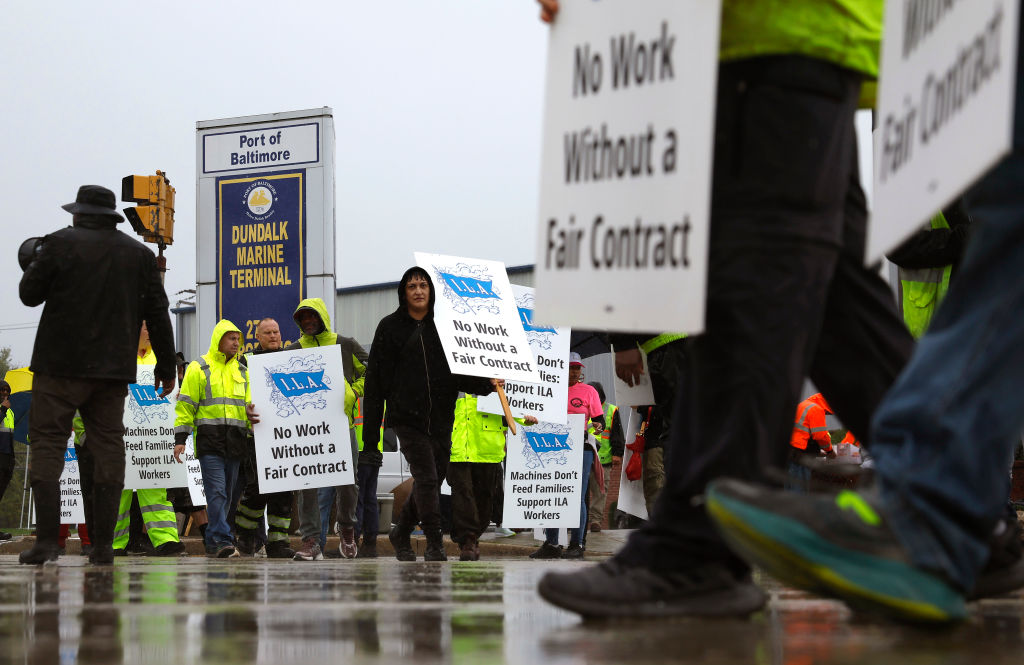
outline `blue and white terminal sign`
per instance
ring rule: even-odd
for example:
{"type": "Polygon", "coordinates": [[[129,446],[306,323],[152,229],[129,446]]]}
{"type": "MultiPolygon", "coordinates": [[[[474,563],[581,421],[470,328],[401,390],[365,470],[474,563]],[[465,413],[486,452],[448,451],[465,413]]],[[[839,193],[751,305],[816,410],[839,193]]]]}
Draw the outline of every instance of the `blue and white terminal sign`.
{"type": "Polygon", "coordinates": [[[197,324],[193,348],[205,350],[210,332],[218,319],[229,319],[242,331],[244,352],[255,348],[257,323],[268,317],[277,320],[284,340],[296,339],[299,332],[291,316],[303,297],[322,297],[333,319],[335,285],[334,166],[334,132],[331,108],[197,122],[197,285],[197,324]]]}

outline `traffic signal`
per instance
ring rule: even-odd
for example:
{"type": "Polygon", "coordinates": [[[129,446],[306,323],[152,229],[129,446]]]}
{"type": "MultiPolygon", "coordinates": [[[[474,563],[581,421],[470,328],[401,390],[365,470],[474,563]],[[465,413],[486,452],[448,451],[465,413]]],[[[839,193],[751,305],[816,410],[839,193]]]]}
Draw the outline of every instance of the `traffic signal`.
{"type": "Polygon", "coordinates": [[[128,175],[122,179],[122,201],[144,204],[123,210],[135,231],[146,242],[169,245],[173,244],[174,207],[175,191],[164,173],[158,169],[155,176],[128,175]]]}

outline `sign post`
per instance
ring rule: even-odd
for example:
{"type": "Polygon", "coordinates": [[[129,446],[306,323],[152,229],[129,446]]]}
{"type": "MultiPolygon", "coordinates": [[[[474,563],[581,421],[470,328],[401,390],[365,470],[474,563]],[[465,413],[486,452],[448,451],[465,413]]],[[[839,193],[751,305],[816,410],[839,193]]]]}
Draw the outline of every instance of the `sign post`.
{"type": "Polygon", "coordinates": [[[197,300],[197,343],[222,318],[232,321],[243,333],[241,353],[256,348],[255,330],[259,321],[268,316],[278,320],[285,340],[299,333],[291,323],[293,311],[303,297],[321,297],[332,317],[335,299],[334,135],[332,110],[327,108],[197,122],[197,300]]]}
{"type": "Polygon", "coordinates": [[[703,327],[719,31],[721,0],[604,0],[563,0],[558,19],[550,29],[542,160],[536,278],[538,318],[547,322],[594,329],[699,331],[703,327]]]}

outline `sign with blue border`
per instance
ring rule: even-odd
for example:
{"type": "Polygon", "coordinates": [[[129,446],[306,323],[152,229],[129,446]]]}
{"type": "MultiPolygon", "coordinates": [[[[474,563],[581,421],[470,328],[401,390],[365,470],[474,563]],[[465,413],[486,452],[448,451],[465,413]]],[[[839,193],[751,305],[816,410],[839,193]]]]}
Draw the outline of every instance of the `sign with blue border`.
{"type": "Polygon", "coordinates": [[[305,296],[305,169],[296,171],[217,177],[217,237],[218,269],[217,318],[229,320],[242,330],[242,353],[256,348],[255,330],[259,321],[268,316],[277,320],[286,337],[294,309],[305,296]]]}

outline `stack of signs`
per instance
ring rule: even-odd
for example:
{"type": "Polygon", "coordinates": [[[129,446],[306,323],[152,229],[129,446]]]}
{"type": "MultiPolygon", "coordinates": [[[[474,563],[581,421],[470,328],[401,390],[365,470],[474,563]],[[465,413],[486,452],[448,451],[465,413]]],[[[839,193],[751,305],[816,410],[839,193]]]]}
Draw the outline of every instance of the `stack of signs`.
{"type": "Polygon", "coordinates": [[[137,369],[137,381],[129,386],[123,417],[126,460],[124,488],[134,490],[141,489],[187,487],[186,467],[173,459],[175,410],[173,404],[167,397],[159,397],[154,388],[154,365],[139,365],[137,369]]]}
{"type": "Polygon", "coordinates": [[[721,0],[562,0],[560,12],[549,33],[536,275],[537,313],[541,320],[587,329],[700,331],[703,325],[721,0]]]}
{"type": "MultiPolygon", "coordinates": [[[[568,362],[571,331],[564,327],[548,327],[535,323],[533,316],[534,289],[528,287],[512,285],[521,325],[535,358],[540,383],[530,383],[515,381],[506,382],[505,389],[512,415],[518,418],[533,414],[541,422],[564,424],[567,416],[568,374],[568,362]]],[[[503,411],[496,392],[478,399],[478,411],[502,415],[503,411]]]]}
{"type": "Polygon", "coordinates": [[[466,375],[536,383],[539,379],[535,360],[521,323],[516,303],[503,262],[455,257],[416,252],[415,262],[431,276],[435,291],[434,322],[452,373],[466,375]]]}
{"type": "Polygon", "coordinates": [[[192,505],[196,507],[205,506],[207,503],[205,492],[205,487],[201,470],[201,466],[195,454],[194,443],[194,437],[190,436],[186,441],[185,456],[185,463],[187,474],[188,488],[192,505]]]}
{"type": "Polygon", "coordinates": [[[520,429],[517,438],[508,443],[505,474],[503,525],[510,527],[559,527],[578,528],[580,521],[580,503],[583,499],[581,470],[583,462],[585,416],[580,414],[567,415],[567,424],[543,423],[520,429]]]}
{"type": "Polygon", "coordinates": [[[346,387],[339,345],[252,355],[248,360],[253,401],[261,421],[254,426],[258,482],[261,494],[276,492],[355,484],[348,419],[344,411],[346,387]]]}
{"type": "Polygon", "coordinates": [[[867,260],[873,261],[908,236],[996,163],[1012,147],[1015,86],[1019,76],[1016,71],[1020,0],[977,0],[970,2],[886,2],[877,107],[878,128],[874,134],[875,159],[872,214],[868,237],[867,260]]]}
{"type": "Polygon", "coordinates": [[[61,507],[61,524],[80,524],[85,523],[84,507],[81,486],[80,470],[77,456],[72,439],[68,443],[64,459],[64,468],[59,480],[61,507]]]}
{"type": "MultiPolygon", "coordinates": [[[[629,480],[626,475],[626,469],[634,453],[627,446],[624,450],[621,468],[617,509],[645,520],[649,519],[643,489],[643,477],[634,481],[629,480]]],[[[625,443],[630,445],[635,439],[642,422],[642,416],[636,409],[630,409],[628,416],[625,443]]]]}

